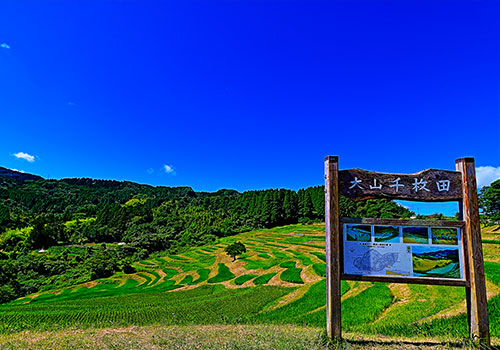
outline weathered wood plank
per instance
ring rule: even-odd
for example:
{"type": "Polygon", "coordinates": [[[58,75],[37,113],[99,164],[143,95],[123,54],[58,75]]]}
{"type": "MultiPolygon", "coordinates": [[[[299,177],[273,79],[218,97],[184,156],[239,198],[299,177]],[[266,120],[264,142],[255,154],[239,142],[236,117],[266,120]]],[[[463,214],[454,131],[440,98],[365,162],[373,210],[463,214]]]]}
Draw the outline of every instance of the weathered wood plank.
{"type": "Polygon", "coordinates": [[[467,297],[468,301],[470,333],[473,339],[482,344],[490,345],[490,339],[486,289],[485,280],[479,216],[474,158],[462,158],[456,160],[456,167],[463,177],[462,182],[463,200],[462,204],[463,218],[466,224],[464,235],[467,246],[466,253],[468,256],[468,263],[469,267],[467,279],[470,283],[470,293],[468,290],[467,297]]]}
{"type": "Polygon", "coordinates": [[[435,169],[429,169],[413,174],[394,174],[373,172],[360,169],[349,169],[339,171],[339,193],[355,200],[361,200],[373,198],[383,198],[435,202],[459,200],[463,197],[461,172],[435,169]]]}
{"type": "Polygon", "coordinates": [[[468,281],[460,280],[442,279],[432,278],[406,277],[375,276],[362,275],[342,274],[342,280],[365,281],[376,282],[399,283],[416,284],[435,285],[454,286],[469,286],[470,283],[468,281]]]}
{"type": "Polygon", "coordinates": [[[341,339],[341,289],[340,266],[340,248],[341,244],[340,237],[339,204],[338,185],[338,157],[330,156],[325,158],[325,210],[326,232],[326,289],[327,333],[329,338],[341,339]]]}
{"type": "MultiPolygon", "coordinates": [[[[471,296],[470,279],[469,270],[470,272],[469,261],[469,256],[467,252],[469,245],[467,238],[467,234],[463,233],[462,238],[464,250],[464,267],[465,277],[469,284],[465,288],[466,295],[467,315],[467,323],[469,326],[470,331],[471,317],[471,296]]],[[[459,217],[462,221],[464,217],[463,208],[463,202],[458,200],[459,212],[459,217]]]]}

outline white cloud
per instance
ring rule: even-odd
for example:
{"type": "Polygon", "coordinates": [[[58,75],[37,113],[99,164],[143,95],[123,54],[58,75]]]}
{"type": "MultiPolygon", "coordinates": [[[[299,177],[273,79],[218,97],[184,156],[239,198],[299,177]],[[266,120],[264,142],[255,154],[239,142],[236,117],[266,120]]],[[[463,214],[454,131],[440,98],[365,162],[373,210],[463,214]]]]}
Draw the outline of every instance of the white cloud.
{"type": "Polygon", "coordinates": [[[163,167],[163,168],[165,172],[165,173],[169,174],[174,175],[176,174],[174,168],[170,165],[166,165],[166,163],[163,167]]]}
{"type": "Polygon", "coordinates": [[[19,159],[23,159],[31,163],[35,161],[35,156],[33,156],[24,152],[17,152],[19,153],[15,153],[14,156],[19,159]]]}
{"type": "Polygon", "coordinates": [[[406,205],[401,204],[403,203],[398,202],[396,202],[396,205],[407,209],[410,210],[412,210],[406,205]]]}
{"type": "Polygon", "coordinates": [[[153,174],[154,173],[154,169],[153,168],[149,168],[148,170],[147,168],[147,173],[149,174],[153,174]]]}
{"type": "Polygon", "coordinates": [[[0,44],[0,47],[5,49],[9,49],[11,48],[8,44],[4,42],[5,43],[0,44]]]}
{"type": "Polygon", "coordinates": [[[15,171],[22,173],[25,173],[25,171],[12,168],[13,169],[9,169],[15,171]]]}
{"type": "Polygon", "coordinates": [[[498,179],[500,179],[500,167],[486,166],[479,166],[481,167],[476,167],[476,173],[477,183],[478,189],[480,189],[484,186],[488,186],[489,185],[493,182],[498,179]]]}

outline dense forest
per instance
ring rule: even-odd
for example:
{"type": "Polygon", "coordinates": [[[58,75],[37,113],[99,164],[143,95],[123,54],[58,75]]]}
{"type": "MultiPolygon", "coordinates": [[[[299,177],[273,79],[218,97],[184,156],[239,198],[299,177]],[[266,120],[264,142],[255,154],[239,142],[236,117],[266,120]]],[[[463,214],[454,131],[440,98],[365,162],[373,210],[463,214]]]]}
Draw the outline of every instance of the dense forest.
{"type": "MultiPolygon", "coordinates": [[[[289,224],[324,221],[324,186],[317,186],[299,190],[275,189],[240,192],[232,190],[220,190],[214,193],[196,192],[188,187],[156,187],[129,182],[80,178],[56,180],[28,180],[0,177],[0,303],[20,296],[46,289],[83,282],[112,275],[115,271],[132,272],[131,263],[153,254],[163,254],[174,253],[191,246],[211,243],[222,237],[240,232],[289,224]]],[[[372,200],[356,203],[346,198],[340,198],[341,216],[378,217],[388,218],[399,217],[409,217],[414,213],[390,200],[372,200]]]]}
{"type": "Polygon", "coordinates": [[[495,181],[488,186],[482,187],[479,196],[479,201],[480,207],[482,211],[481,219],[483,223],[490,224],[497,223],[495,224],[500,224],[500,179],[495,181]]]}

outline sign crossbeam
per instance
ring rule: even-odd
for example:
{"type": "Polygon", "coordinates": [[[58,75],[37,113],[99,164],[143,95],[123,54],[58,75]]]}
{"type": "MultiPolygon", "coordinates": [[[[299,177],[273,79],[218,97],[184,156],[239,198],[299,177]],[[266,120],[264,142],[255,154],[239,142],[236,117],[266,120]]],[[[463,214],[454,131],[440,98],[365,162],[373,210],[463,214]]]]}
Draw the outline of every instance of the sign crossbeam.
{"type": "Polygon", "coordinates": [[[327,287],[327,333],[330,338],[341,339],[341,329],[340,280],[350,280],[454,286],[466,287],[470,336],[479,343],[489,345],[490,341],[485,283],[474,164],[473,158],[461,158],[456,161],[456,171],[429,169],[413,174],[393,174],[373,172],[360,169],[339,170],[338,157],[329,155],[325,160],[325,200],[327,287]],[[458,201],[463,221],[356,218],[339,218],[339,198],[340,194],[355,200],[375,198],[385,198],[429,202],[458,201]]]}

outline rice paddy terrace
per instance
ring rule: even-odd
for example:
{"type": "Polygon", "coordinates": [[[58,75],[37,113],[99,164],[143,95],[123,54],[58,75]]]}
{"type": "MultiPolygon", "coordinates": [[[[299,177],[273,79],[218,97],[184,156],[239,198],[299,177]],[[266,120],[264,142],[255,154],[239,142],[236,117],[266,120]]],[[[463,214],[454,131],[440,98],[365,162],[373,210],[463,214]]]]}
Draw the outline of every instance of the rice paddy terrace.
{"type": "MultiPolygon", "coordinates": [[[[324,225],[293,225],[267,230],[253,231],[222,239],[215,245],[195,248],[181,254],[153,258],[135,263],[136,272],[132,274],[116,274],[110,278],[98,280],[64,289],[31,295],[0,306],[0,333],[9,333],[27,330],[49,330],[138,326],[148,325],[287,324],[321,327],[325,326],[325,268],[324,225]],[[234,261],[224,252],[224,247],[238,240],[246,245],[247,252],[234,261]]],[[[466,337],[467,332],[465,293],[463,288],[451,287],[342,281],[343,328],[347,332],[371,336],[375,334],[421,338],[458,339],[466,337]]],[[[500,231],[485,231],[483,242],[490,316],[490,327],[494,343],[500,344],[500,231]]]]}

